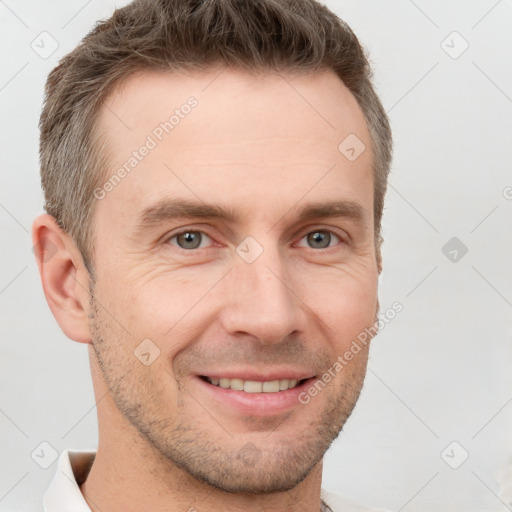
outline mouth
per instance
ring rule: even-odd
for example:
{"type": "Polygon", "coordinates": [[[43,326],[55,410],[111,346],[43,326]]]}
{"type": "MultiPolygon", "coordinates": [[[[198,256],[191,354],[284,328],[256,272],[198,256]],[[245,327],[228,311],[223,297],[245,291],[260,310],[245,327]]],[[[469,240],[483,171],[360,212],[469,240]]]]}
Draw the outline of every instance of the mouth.
{"type": "Polygon", "coordinates": [[[304,403],[300,401],[300,396],[316,381],[316,376],[309,374],[298,375],[295,371],[293,375],[278,376],[280,375],[264,376],[255,374],[243,375],[232,374],[228,376],[219,375],[196,375],[192,381],[194,385],[204,399],[203,403],[218,410],[222,414],[230,414],[259,417],[266,417],[288,413],[299,407],[304,407],[304,403]]]}
{"type": "Polygon", "coordinates": [[[239,378],[231,378],[221,377],[221,378],[205,376],[198,376],[203,380],[215,386],[225,389],[229,389],[237,391],[242,391],[246,393],[276,393],[293,389],[302,385],[307,379],[278,379],[267,381],[246,380],[239,378]]]}

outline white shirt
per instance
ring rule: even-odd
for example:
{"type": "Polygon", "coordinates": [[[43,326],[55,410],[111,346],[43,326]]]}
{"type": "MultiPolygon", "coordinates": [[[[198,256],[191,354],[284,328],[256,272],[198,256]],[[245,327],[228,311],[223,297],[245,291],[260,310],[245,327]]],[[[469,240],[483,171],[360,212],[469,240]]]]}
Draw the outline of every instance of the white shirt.
{"type": "MultiPolygon", "coordinates": [[[[96,454],[96,451],[75,451],[65,450],[60,455],[55,475],[43,499],[44,512],[92,512],[83,496],[79,487],[86,479],[96,454]]],[[[333,512],[386,512],[385,510],[365,507],[357,504],[328,491],[321,489],[321,498],[329,505],[333,512]]]]}

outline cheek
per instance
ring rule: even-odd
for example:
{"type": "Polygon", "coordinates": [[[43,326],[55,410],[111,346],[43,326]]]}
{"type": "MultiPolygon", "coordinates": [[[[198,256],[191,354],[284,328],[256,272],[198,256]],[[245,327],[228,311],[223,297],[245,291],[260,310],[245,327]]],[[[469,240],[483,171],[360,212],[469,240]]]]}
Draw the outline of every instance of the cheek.
{"type": "Polygon", "coordinates": [[[196,335],[196,331],[212,307],[213,294],[209,292],[218,280],[212,274],[193,277],[189,275],[184,276],[177,272],[156,272],[151,275],[125,276],[122,283],[111,290],[107,290],[112,313],[130,333],[133,339],[143,340],[149,338],[159,347],[162,356],[170,356],[182,347],[184,340],[196,335]]]}
{"type": "Polygon", "coordinates": [[[372,272],[368,272],[364,279],[356,279],[346,274],[316,282],[315,286],[304,288],[303,296],[305,301],[320,317],[329,329],[327,334],[336,346],[335,349],[337,353],[341,351],[362,332],[375,322],[377,310],[377,279],[372,272]]]}
{"type": "MultiPolygon", "coordinates": [[[[163,265],[154,265],[145,272],[144,265],[135,265],[122,271],[121,266],[107,276],[103,276],[102,299],[106,309],[137,339],[150,338],[170,352],[179,350],[179,339],[186,339],[187,330],[191,336],[213,314],[229,304],[223,302],[229,295],[229,288],[239,286],[238,282],[223,277],[226,271],[225,265],[210,265],[207,270],[191,267],[171,270],[163,265]]],[[[332,265],[304,264],[295,265],[291,262],[288,276],[289,286],[299,297],[294,307],[312,310],[328,328],[325,334],[331,339],[336,332],[335,338],[343,343],[350,342],[350,338],[356,336],[375,321],[377,302],[377,273],[370,258],[360,258],[359,262],[337,267],[332,265]]]]}

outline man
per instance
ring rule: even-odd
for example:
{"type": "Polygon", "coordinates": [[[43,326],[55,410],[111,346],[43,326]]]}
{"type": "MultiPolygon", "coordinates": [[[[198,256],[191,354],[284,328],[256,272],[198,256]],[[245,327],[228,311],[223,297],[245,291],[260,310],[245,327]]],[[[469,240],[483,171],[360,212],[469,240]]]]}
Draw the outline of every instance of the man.
{"type": "Polygon", "coordinates": [[[369,338],[349,362],[342,358],[354,341],[373,329],[378,312],[377,281],[381,268],[380,225],[391,154],[391,135],[386,115],[371,85],[369,65],[352,30],[316,1],[140,0],[129,4],[95,27],[49,76],[41,122],[41,170],[47,213],[34,221],[33,235],[45,297],[66,336],[88,346],[98,414],[99,440],[97,452],[64,452],[44,503],[46,511],[255,511],[371,510],[325,493],[321,488],[323,456],[353,410],[365,378],[369,338]]]}

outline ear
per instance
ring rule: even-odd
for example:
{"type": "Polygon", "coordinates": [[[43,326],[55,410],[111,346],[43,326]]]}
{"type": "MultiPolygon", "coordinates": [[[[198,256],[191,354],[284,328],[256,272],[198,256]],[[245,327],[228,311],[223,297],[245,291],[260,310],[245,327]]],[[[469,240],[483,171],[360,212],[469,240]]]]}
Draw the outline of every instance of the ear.
{"type": "Polygon", "coordinates": [[[88,319],[89,297],[89,285],[90,277],[79,252],[70,236],[60,228],[52,216],[44,214],[34,220],[32,232],[33,249],[37,262],[44,292],[47,302],[55,318],[66,336],[75,341],[83,343],[91,343],[91,338],[88,319]]]}

